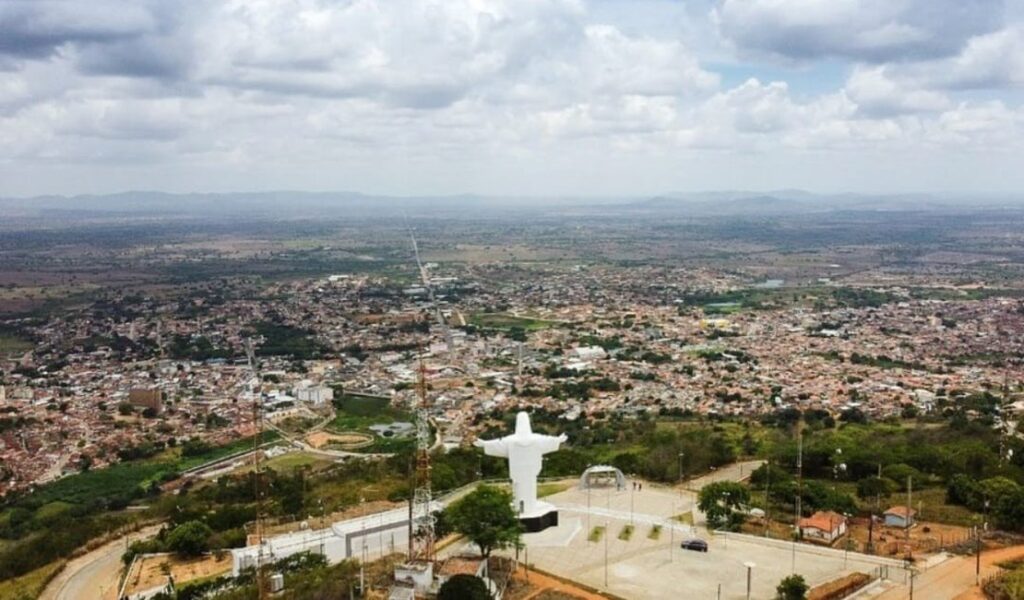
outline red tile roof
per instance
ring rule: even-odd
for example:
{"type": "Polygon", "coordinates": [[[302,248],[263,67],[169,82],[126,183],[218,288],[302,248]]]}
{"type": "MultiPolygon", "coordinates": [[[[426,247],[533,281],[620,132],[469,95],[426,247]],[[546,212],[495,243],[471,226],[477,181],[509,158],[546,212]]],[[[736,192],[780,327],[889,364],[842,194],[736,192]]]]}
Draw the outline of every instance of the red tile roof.
{"type": "Polygon", "coordinates": [[[833,532],[840,527],[840,525],[846,521],[846,517],[840,514],[830,511],[820,511],[815,513],[810,517],[800,519],[799,524],[800,528],[813,528],[828,532],[833,532]]]}

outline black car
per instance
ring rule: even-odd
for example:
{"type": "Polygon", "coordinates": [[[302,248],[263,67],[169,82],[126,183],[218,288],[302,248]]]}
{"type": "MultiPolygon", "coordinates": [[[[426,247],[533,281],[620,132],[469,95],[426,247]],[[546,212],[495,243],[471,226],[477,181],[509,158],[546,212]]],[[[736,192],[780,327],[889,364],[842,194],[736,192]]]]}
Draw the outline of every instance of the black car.
{"type": "Polygon", "coordinates": [[[681,548],[683,549],[702,552],[708,552],[708,545],[706,541],[699,539],[690,539],[684,540],[681,544],[681,548]]]}

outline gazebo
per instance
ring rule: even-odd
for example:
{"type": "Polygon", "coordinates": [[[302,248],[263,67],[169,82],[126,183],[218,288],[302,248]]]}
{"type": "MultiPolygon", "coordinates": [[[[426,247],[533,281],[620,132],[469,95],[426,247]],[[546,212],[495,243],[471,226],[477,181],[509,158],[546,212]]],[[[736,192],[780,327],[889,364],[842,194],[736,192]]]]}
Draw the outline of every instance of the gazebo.
{"type": "Polygon", "coordinates": [[[596,487],[611,487],[613,484],[616,489],[623,489],[627,480],[621,470],[613,466],[607,465],[596,465],[588,468],[584,471],[580,479],[580,489],[588,489],[596,487]]]}

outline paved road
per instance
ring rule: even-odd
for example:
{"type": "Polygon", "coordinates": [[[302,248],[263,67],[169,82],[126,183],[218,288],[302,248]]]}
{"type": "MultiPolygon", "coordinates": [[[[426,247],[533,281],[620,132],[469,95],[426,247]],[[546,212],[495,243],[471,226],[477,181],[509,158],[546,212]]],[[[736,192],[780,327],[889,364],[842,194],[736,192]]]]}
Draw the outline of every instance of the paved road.
{"type": "Polygon", "coordinates": [[[760,467],[766,461],[758,460],[741,462],[729,464],[707,474],[690,480],[686,484],[686,488],[694,491],[698,491],[710,483],[720,481],[739,481],[747,479],[753,471],[760,467]]]}
{"type": "MultiPolygon", "coordinates": [[[[980,597],[972,593],[975,589],[976,556],[965,556],[951,559],[924,572],[914,580],[914,600],[959,600],[980,597]]],[[[1024,558],[1024,545],[983,552],[981,575],[983,579],[994,574],[999,570],[995,563],[1024,558]]],[[[878,596],[876,600],[906,600],[909,596],[909,586],[899,586],[878,596]]]]}
{"type": "MultiPolygon", "coordinates": [[[[112,600],[116,598],[120,572],[122,564],[121,559],[126,547],[126,538],[122,537],[69,562],[63,571],[49,584],[40,597],[40,600],[112,600]]],[[[126,536],[132,541],[153,536],[159,531],[161,525],[154,525],[126,536]]]]}

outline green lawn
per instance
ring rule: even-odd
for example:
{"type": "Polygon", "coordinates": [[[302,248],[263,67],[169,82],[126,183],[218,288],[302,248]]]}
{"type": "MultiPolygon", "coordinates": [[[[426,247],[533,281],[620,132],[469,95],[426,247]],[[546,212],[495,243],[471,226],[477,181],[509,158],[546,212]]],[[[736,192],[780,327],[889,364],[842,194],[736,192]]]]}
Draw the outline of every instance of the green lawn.
{"type": "Polygon", "coordinates": [[[554,322],[541,319],[514,316],[506,313],[478,313],[471,316],[469,320],[470,324],[483,328],[506,329],[520,328],[528,331],[533,330],[539,330],[554,326],[554,322]]]}
{"type": "Polygon", "coordinates": [[[32,342],[12,335],[4,334],[0,334],[0,354],[9,353],[19,353],[24,352],[33,348],[32,342]]]}
{"type": "MultiPolygon", "coordinates": [[[[202,454],[185,458],[180,457],[180,453],[174,454],[176,470],[183,471],[242,452],[250,451],[253,447],[254,436],[240,439],[223,446],[216,447],[202,454]]],[[[275,431],[264,431],[261,438],[263,444],[277,441],[281,436],[275,431]]]]}
{"type": "Polygon", "coordinates": [[[309,467],[315,469],[330,465],[331,461],[314,455],[303,452],[290,452],[283,455],[272,458],[266,461],[265,466],[277,472],[283,472],[288,473],[309,467]]]}
{"type": "Polygon", "coordinates": [[[537,497],[541,498],[556,494],[571,488],[574,484],[570,482],[550,482],[548,483],[539,483],[537,490],[537,497]]]}
{"type": "Polygon", "coordinates": [[[370,426],[395,422],[413,422],[413,415],[406,411],[393,407],[388,399],[346,395],[336,402],[337,410],[336,417],[327,425],[327,429],[333,430],[337,432],[350,431],[357,431],[372,433],[369,429],[370,426]]]}

